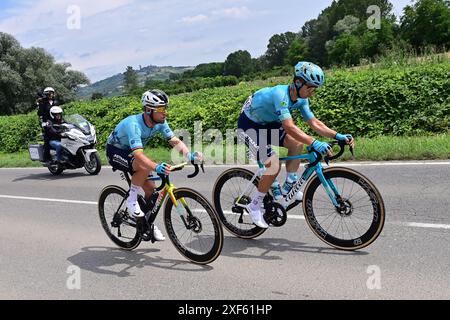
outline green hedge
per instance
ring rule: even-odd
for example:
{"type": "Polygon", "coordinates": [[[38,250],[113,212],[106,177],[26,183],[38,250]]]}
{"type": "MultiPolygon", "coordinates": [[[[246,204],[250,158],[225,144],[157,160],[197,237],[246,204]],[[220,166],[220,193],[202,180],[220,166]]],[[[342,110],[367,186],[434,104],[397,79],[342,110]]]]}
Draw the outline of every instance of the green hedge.
{"type": "MultiPolygon", "coordinates": [[[[341,70],[331,72],[326,85],[311,101],[312,109],[317,117],[335,130],[346,133],[351,133],[358,137],[371,137],[383,135],[402,135],[407,136],[445,133],[449,132],[450,110],[450,64],[447,60],[439,64],[426,63],[404,67],[397,67],[386,69],[372,69],[355,71],[341,70]]],[[[289,82],[290,78],[279,78],[268,81],[259,81],[248,83],[242,83],[237,86],[211,89],[204,89],[191,93],[172,96],[169,120],[172,128],[188,129],[192,134],[195,121],[203,121],[203,129],[217,128],[223,132],[227,129],[235,129],[239,113],[246,98],[259,88],[289,82]]],[[[132,97],[121,97],[90,102],[77,102],[64,106],[66,114],[79,113],[94,123],[98,130],[100,144],[103,146],[109,134],[120,121],[128,115],[141,112],[139,99],[132,97]]],[[[0,117],[0,151],[13,152],[26,148],[29,143],[35,141],[40,132],[36,114],[8,117],[0,117]]],[[[162,140],[154,140],[152,146],[162,144],[162,140]]]]}
{"type": "Polygon", "coordinates": [[[40,126],[37,115],[30,114],[28,115],[6,116],[0,117],[0,151],[12,153],[22,149],[27,149],[30,142],[37,141],[40,131],[40,126]]]}
{"type": "Polygon", "coordinates": [[[321,91],[311,102],[316,115],[319,119],[323,119],[332,127],[344,132],[354,133],[360,136],[399,135],[420,135],[434,133],[444,133],[449,130],[450,108],[450,101],[449,97],[450,89],[450,64],[448,61],[440,64],[423,64],[404,68],[372,69],[355,72],[337,71],[327,84],[326,90],[321,91]]]}

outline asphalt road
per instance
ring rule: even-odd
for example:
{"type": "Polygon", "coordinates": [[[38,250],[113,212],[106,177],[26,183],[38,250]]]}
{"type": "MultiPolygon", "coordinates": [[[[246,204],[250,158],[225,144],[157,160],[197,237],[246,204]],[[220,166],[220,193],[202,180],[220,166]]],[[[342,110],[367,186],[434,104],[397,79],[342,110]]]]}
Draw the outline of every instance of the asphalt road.
{"type": "MultiPolygon", "coordinates": [[[[382,235],[371,245],[357,252],[344,252],[333,249],[318,239],[299,216],[291,218],[284,227],[271,229],[257,239],[249,241],[238,239],[226,232],[222,255],[210,266],[198,266],[190,263],[177,252],[169,240],[155,244],[144,243],[134,252],[121,251],[107,238],[99,222],[96,203],[101,189],[108,184],[124,185],[117,174],[105,167],[97,177],[88,176],[83,170],[66,172],[60,177],[54,177],[45,169],[0,169],[0,299],[134,299],[227,300],[378,299],[450,299],[450,161],[425,163],[345,164],[363,173],[375,183],[384,197],[387,219],[382,235]]],[[[211,190],[218,175],[227,168],[221,167],[207,167],[207,173],[189,182],[185,173],[177,173],[174,177],[175,185],[193,187],[211,199],[211,190]]],[[[300,208],[292,214],[301,215],[300,208]]],[[[162,227],[162,220],[158,217],[158,224],[162,227]]]]}

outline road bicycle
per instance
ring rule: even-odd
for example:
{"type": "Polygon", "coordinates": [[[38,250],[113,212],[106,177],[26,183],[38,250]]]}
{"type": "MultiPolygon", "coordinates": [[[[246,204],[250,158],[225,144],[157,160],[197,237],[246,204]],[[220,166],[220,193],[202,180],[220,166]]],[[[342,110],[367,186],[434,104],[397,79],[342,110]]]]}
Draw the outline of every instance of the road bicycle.
{"type": "MultiPolygon", "coordinates": [[[[168,175],[158,175],[158,177],[148,176],[150,181],[162,181],[161,185],[154,193],[149,201],[145,201],[144,196],[138,195],[138,202],[145,215],[145,219],[135,219],[127,209],[127,199],[130,193],[117,185],[106,186],[101,192],[98,204],[98,211],[102,226],[109,238],[119,247],[126,250],[134,250],[140,245],[141,241],[148,241],[155,242],[153,234],[155,220],[164,202],[164,221],[168,237],[180,253],[191,262],[204,265],[213,262],[220,255],[223,245],[223,230],[221,224],[213,207],[206,198],[196,191],[188,188],[177,188],[171,183],[168,175]]],[[[131,179],[129,173],[122,171],[121,176],[131,187],[131,179]]],[[[172,166],[171,172],[181,171],[188,163],[184,163],[177,166],[172,166]]],[[[199,165],[195,165],[195,172],[187,177],[193,178],[199,174],[199,165]]],[[[204,173],[203,163],[201,168],[204,173]]]]}
{"type": "MultiPolygon", "coordinates": [[[[264,199],[265,220],[271,227],[282,227],[287,221],[288,217],[287,213],[301,204],[306,222],[316,236],[332,247],[343,250],[355,250],[363,248],[375,241],[382,231],[385,220],[385,207],[381,194],[369,179],[357,171],[343,167],[331,167],[324,169],[321,163],[323,159],[327,163],[342,156],[345,151],[346,142],[335,141],[328,144],[333,147],[337,145],[341,148],[336,155],[331,157],[324,157],[312,147],[308,147],[308,153],[289,157],[281,158],[280,162],[302,159],[309,161],[301,177],[288,194],[284,196],[283,205],[275,201],[271,192],[264,199]],[[302,201],[295,200],[296,195],[306,182],[302,201]]],[[[267,170],[263,164],[258,162],[259,170],[255,173],[243,168],[234,168],[226,171],[220,175],[215,184],[213,191],[213,203],[223,225],[227,230],[238,237],[246,239],[253,239],[263,234],[267,229],[260,228],[254,225],[248,213],[247,207],[251,202],[251,196],[256,189],[262,176],[267,170]]]]}

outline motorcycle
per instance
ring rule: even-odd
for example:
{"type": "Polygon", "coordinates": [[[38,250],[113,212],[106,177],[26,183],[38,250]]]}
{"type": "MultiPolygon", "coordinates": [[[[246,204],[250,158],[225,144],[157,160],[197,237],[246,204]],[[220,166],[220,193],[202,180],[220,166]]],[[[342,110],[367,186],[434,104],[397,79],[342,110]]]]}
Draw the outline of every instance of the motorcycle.
{"type": "Polygon", "coordinates": [[[44,162],[44,144],[34,144],[29,146],[29,153],[32,161],[40,161],[54,175],[60,175],[65,170],[71,170],[84,167],[87,172],[92,175],[98,175],[101,169],[101,160],[98,152],[95,148],[97,141],[96,131],[94,126],[81,115],[76,114],[67,116],[65,118],[66,123],[61,124],[62,129],[61,140],[61,162],[57,161],[56,151],[52,149],[50,151],[51,160],[49,164],[44,162]]]}

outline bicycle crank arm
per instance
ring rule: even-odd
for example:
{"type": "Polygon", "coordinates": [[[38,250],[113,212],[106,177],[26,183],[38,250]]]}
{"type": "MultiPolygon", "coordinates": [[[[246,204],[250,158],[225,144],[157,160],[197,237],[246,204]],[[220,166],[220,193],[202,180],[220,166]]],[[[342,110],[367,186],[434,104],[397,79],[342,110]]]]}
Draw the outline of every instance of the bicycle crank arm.
{"type": "Polygon", "coordinates": [[[288,212],[295,208],[296,207],[304,201],[302,201],[296,200],[296,201],[287,207],[286,212],[288,212]]]}

